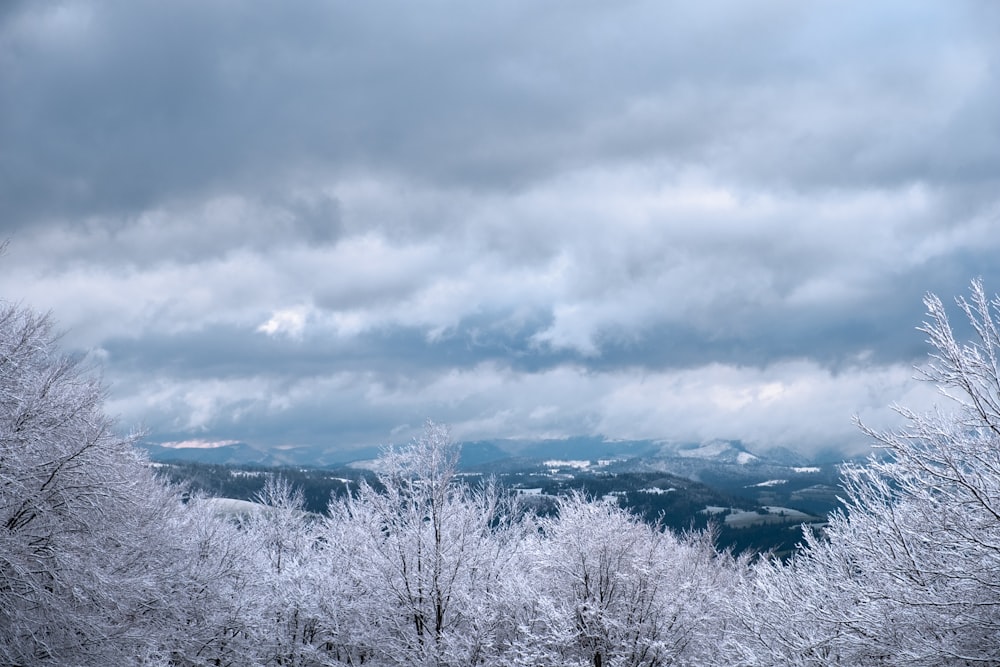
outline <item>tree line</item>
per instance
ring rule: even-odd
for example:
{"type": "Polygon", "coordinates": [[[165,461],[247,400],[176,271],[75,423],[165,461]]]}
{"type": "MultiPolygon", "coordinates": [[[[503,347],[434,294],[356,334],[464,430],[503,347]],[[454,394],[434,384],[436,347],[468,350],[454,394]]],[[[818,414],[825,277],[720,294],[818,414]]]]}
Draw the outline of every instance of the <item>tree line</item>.
{"type": "Polygon", "coordinates": [[[424,435],[406,447],[387,450],[378,461],[377,478],[331,500],[324,517],[304,511],[305,497],[286,480],[270,477],[255,508],[232,513],[161,480],[103,410],[103,389],[94,374],[58,350],[49,319],[17,305],[0,307],[0,665],[430,665],[621,666],[702,665],[964,665],[1000,663],[1000,338],[1000,303],[975,282],[969,300],[957,300],[975,337],[957,341],[941,300],[929,294],[924,330],[933,350],[923,378],[940,386],[952,409],[923,415],[900,408],[907,426],[891,433],[863,428],[885,455],[845,470],[846,509],[832,514],[825,534],[803,533],[803,550],[790,560],[738,557],[716,548],[712,529],[679,533],[650,524],[616,505],[573,494],[558,499],[558,512],[543,516],[528,511],[494,483],[467,484],[457,473],[458,452],[445,427],[428,422],[424,435]]]}
{"type": "MultiPolygon", "coordinates": [[[[754,554],[769,552],[784,558],[794,553],[801,540],[801,520],[778,521],[759,504],[760,499],[741,496],[668,473],[658,472],[577,472],[569,479],[557,478],[535,469],[539,466],[533,462],[521,470],[491,472],[489,466],[478,466],[471,471],[463,462],[466,445],[462,444],[459,465],[462,479],[472,485],[491,476],[508,493],[522,493],[516,508],[544,516],[558,511],[557,497],[577,493],[592,497],[615,497],[621,506],[646,521],[679,532],[705,529],[712,523],[717,546],[739,554],[748,551],[754,554]],[[726,523],[726,514],[740,510],[758,513],[760,522],[746,521],[734,524],[726,523]],[[705,511],[708,505],[730,509],[712,513],[705,511]]],[[[311,468],[254,464],[236,465],[173,460],[161,455],[161,461],[153,463],[160,478],[185,487],[189,493],[231,499],[254,500],[271,477],[280,476],[302,493],[305,511],[319,515],[327,514],[331,499],[345,495],[363,478],[380,489],[378,478],[364,468],[350,467],[311,468]]],[[[812,500],[791,499],[791,493],[783,489],[784,495],[772,498],[769,504],[778,505],[791,500],[798,511],[808,507],[818,521],[839,505],[835,495],[838,489],[821,490],[812,500]]]]}

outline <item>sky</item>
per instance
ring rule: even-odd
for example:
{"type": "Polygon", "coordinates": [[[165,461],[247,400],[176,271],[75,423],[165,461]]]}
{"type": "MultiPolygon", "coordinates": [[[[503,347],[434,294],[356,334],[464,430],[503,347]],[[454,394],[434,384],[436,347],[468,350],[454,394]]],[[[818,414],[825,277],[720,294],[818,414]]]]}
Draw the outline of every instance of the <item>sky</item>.
{"type": "Polygon", "coordinates": [[[854,414],[876,426],[895,424],[892,403],[928,410],[939,399],[913,376],[929,351],[919,330],[927,291],[951,303],[979,276],[991,294],[1000,288],[1000,7],[991,2],[710,0],[706,2],[518,0],[475,3],[458,1],[13,0],[0,5],[0,238],[10,242],[0,261],[0,298],[53,314],[64,349],[100,370],[108,387],[107,409],[126,428],[144,428],[149,442],[203,444],[239,441],[265,448],[304,445],[344,449],[408,440],[428,418],[447,424],[461,440],[602,435],[610,439],[741,440],[752,449],[862,452],[869,444],[851,420],[854,414]]]}

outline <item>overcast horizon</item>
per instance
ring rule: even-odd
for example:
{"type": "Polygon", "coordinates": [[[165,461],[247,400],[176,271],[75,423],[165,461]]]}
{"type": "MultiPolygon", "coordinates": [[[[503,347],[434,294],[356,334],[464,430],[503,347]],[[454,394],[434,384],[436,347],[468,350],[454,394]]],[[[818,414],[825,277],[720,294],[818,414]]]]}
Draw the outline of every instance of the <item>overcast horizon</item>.
{"type": "Polygon", "coordinates": [[[10,240],[0,264],[0,299],[52,313],[67,351],[88,356],[109,384],[107,410],[157,444],[243,442],[262,448],[297,445],[349,448],[404,441],[419,432],[426,418],[449,424],[459,440],[600,435],[613,439],[740,440],[752,449],[863,452],[868,443],[851,421],[854,414],[877,426],[894,424],[891,403],[929,410],[935,392],[911,379],[929,351],[920,332],[925,292],[951,303],[979,276],[991,294],[1000,290],[1000,6],[987,2],[626,2],[280,2],[42,1],[6,3],[0,11],[0,240],[10,240]]]}

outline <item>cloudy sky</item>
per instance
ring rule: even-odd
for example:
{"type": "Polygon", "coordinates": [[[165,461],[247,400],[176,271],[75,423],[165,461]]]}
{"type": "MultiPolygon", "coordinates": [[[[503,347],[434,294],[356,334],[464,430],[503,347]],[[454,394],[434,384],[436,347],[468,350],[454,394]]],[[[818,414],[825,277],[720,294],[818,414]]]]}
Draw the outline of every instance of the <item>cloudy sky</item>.
{"type": "Polygon", "coordinates": [[[585,435],[682,440],[737,438],[756,448],[864,448],[850,416],[888,424],[891,402],[928,407],[934,396],[910,378],[927,351],[919,326],[927,290],[950,301],[981,275],[989,291],[1000,291],[1000,13],[995,2],[627,1],[404,1],[32,0],[0,7],[0,237],[10,241],[0,265],[0,298],[53,312],[66,346],[100,364],[109,387],[108,409],[126,425],[145,425],[153,442],[238,440],[265,447],[297,444],[348,447],[407,440],[427,417],[450,424],[461,439],[585,435]]]}

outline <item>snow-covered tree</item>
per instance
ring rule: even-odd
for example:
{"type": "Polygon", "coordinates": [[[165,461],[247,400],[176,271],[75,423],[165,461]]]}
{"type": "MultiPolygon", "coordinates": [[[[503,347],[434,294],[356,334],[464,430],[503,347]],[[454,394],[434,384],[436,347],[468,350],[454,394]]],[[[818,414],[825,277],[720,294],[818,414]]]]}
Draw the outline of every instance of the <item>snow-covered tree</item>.
{"type": "Polygon", "coordinates": [[[152,636],[156,638],[166,664],[188,667],[227,665],[258,664],[259,646],[254,631],[260,624],[257,605],[259,580],[254,567],[259,549],[248,532],[242,529],[232,517],[220,515],[216,507],[200,498],[195,498],[171,515],[163,531],[170,536],[161,553],[164,608],[157,613],[152,636]]]}
{"type": "Polygon", "coordinates": [[[220,518],[203,502],[182,503],[179,493],[156,478],[151,468],[133,446],[136,436],[121,436],[103,410],[103,391],[98,377],[79,362],[58,352],[49,319],[22,307],[0,307],[0,664],[21,665],[192,665],[254,664],[255,650],[249,642],[248,534],[232,522],[220,518]]]}
{"type": "Polygon", "coordinates": [[[246,567],[253,578],[252,625],[251,632],[259,661],[263,664],[302,666],[320,664],[320,646],[324,636],[319,603],[325,585],[317,579],[323,576],[340,576],[339,572],[319,572],[317,521],[306,512],[303,494],[284,478],[271,476],[256,499],[262,508],[246,517],[241,526],[253,547],[254,559],[246,567]]]}
{"type": "Polygon", "coordinates": [[[339,597],[330,604],[331,624],[336,634],[332,655],[345,664],[412,665],[488,665],[512,643],[517,619],[510,609],[506,588],[517,553],[520,533],[503,495],[491,483],[471,489],[456,478],[458,451],[446,428],[429,422],[422,437],[404,449],[386,451],[377,464],[381,491],[364,483],[357,494],[332,505],[326,536],[331,577],[341,576],[339,597]]]}
{"type": "Polygon", "coordinates": [[[0,664],[107,664],[153,660],[158,651],[154,627],[164,608],[161,550],[163,527],[176,507],[176,497],[157,480],[132,447],[134,437],[117,435],[112,421],[103,412],[103,391],[98,379],[77,361],[57,353],[49,319],[18,306],[1,306],[0,311],[0,664]]]}
{"type": "Polygon", "coordinates": [[[560,499],[558,516],[541,520],[534,576],[542,596],[525,651],[536,664],[648,667],[681,664],[711,664],[712,644],[719,641],[723,628],[717,606],[718,595],[723,595],[725,583],[719,575],[721,568],[732,566],[731,559],[717,554],[709,535],[679,537],[647,524],[612,502],[588,500],[579,494],[560,499]]]}
{"type": "Polygon", "coordinates": [[[951,410],[924,414],[898,407],[907,427],[894,431],[866,430],[881,451],[865,465],[846,468],[847,509],[832,516],[823,541],[807,534],[805,554],[786,567],[775,564],[762,566],[748,601],[748,618],[756,618],[747,637],[757,643],[748,655],[804,664],[866,664],[943,665],[1000,664],[1000,480],[1000,298],[988,299],[979,280],[972,284],[971,298],[957,301],[971,326],[972,340],[958,341],[941,300],[930,294],[925,300],[929,316],[922,328],[934,350],[921,376],[939,387],[951,410]]]}

